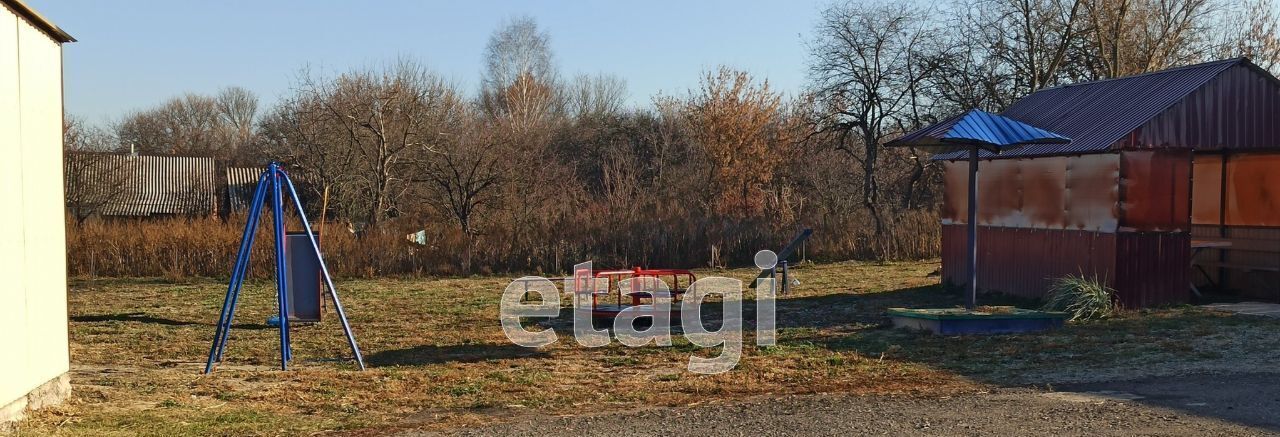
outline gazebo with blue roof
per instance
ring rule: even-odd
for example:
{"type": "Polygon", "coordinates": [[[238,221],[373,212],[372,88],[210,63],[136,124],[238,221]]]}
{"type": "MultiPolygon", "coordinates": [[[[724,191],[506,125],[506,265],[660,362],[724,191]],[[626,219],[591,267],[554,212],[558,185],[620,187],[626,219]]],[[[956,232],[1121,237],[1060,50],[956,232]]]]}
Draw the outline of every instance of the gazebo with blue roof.
{"type": "Polygon", "coordinates": [[[1065,144],[1070,142],[1069,138],[1015,120],[976,109],[972,109],[933,125],[908,134],[885,145],[891,147],[912,147],[932,149],[938,152],[947,152],[961,148],[968,149],[969,165],[968,204],[968,292],[966,296],[966,310],[975,310],[977,289],[977,186],[979,151],[985,150],[995,154],[1030,144],[1065,144]]]}

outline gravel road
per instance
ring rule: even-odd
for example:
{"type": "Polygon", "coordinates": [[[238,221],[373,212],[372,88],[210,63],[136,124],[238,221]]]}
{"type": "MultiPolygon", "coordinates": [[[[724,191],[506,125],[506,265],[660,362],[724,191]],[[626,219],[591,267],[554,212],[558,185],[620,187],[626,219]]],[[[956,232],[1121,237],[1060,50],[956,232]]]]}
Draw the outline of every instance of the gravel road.
{"type": "Polygon", "coordinates": [[[832,395],[785,396],[678,408],[632,410],[588,415],[540,418],[527,416],[482,428],[450,430],[451,435],[577,435],[597,436],[664,435],[960,435],[1154,435],[1193,436],[1280,435],[1280,383],[1275,382],[1280,374],[1250,373],[1226,375],[1191,375],[1132,381],[1081,384],[1043,388],[998,388],[987,392],[944,398],[832,395]]]}

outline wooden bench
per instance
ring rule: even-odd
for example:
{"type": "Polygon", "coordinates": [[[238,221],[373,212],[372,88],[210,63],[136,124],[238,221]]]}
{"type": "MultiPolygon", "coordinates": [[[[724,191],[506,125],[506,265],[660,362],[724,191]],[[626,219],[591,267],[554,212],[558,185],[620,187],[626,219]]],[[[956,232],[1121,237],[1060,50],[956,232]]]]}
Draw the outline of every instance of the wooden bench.
{"type": "Polygon", "coordinates": [[[1280,266],[1239,263],[1214,261],[1202,261],[1195,264],[1198,266],[1213,268],[1221,268],[1237,270],[1248,272],[1262,271],[1263,272],[1280,272],[1280,266]]]}
{"type": "MultiPolygon", "coordinates": [[[[1236,238],[1220,238],[1202,239],[1198,238],[1195,240],[1210,241],[1224,243],[1224,245],[1199,248],[1193,251],[1193,257],[1199,254],[1202,249],[1213,249],[1236,252],[1254,252],[1280,255],[1280,240],[1267,240],[1236,238]]],[[[1211,284],[1216,285],[1204,268],[1214,268],[1234,270],[1247,273],[1258,272],[1267,272],[1280,273],[1280,262],[1272,264],[1211,260],[1197,260],[1193,259],[1192,262],[1195,267],[1211,284]]]]}

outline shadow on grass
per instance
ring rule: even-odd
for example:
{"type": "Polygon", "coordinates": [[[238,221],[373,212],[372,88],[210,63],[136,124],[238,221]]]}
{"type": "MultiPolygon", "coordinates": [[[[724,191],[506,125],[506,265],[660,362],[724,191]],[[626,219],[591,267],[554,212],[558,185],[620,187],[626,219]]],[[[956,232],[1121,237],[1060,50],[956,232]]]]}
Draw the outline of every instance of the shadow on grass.
{"type": "MultiPolygon", "coordinates": [[[[818,329],[845,326],[883,325],[889,323],[885,312],[892,307],[953,307],[963,303],[958,295],[944,291],[941,286],[921,286],[888,291],[859,293],[842,293],[817,296],[791,298],[781,295],[776,304],[777,324],[778,329],[795,328],[813,328],[818,329]]],[[[749,300],[744,307],[744,315],[751,327],[755,317],[755,305],[749,300]]]]}
{"type": "MultiPolygon", "coordinates": [[[[1089,390],[1130,390],[1142,393],[1143,387],[1127,388],[1122,384],[1172,369],[1211,369],[1230,357],[1232,344],[1269,330],[1280,331],[1280,321],[1228,316],[1189,308],[1127,313],[1113,319],[1069,325],[1061,329],[1037,334],[974,336],[943,336],[891,328],[886,312],[889,307],[946,308],[963,306],[963,296],[936,285],[871,292],[847,292],[810,296],[781,296],[777,303],[778,353],[818,354],[810,357],[820,364],[827,353],[855,354],[865,358],[899,361],[941,370],[975,381],[1002,387],[1062,387],[1061,382],[1092,380],[1105,382],[1085,387],[1089,390]]],[[[1280,416],[1261,414],[1243,414],[1239,411],[1253,393],[1230,395],[1202,381],[1189,381],[1183,377],[1166,377],[1204,391],[1209,403],[1190,397],[1170,401],[1155,394],[1132,402],[1273,430],[1280,430],[1280,416]],[[1204,408],[1204,402],[1221,408],[1204,408]],[[1227,399],[1236,403],[1233,411],[1227,399]]],[[[535,321],[536,326],[554,329],[561,336],[572,335],[572,310],[564,309],[557,318],[535,321]]],[[[981,305],[1011,305],[1023,308],[1038,308],[1038,301],[999,295],[981,295],[978,300],[981,305]]],[[[722,321],[722,304],[712,301],[701,306],[704,328],[714,331],[722,321]]],[[[749,336],[755,328],[755,301],[743,301],[743,325],[749,336]]],[[[1266,382],[1266,393],[1280,389],[1280,383],[1266,382]]]]}
{"type": "Polygon", "coordinates": [[[74,316],[70,317],[71,320],[77,322],[101,322],[110,321],[133,322],[164,325],[169,326],[177,326],[196,325],[201,323],[184,321],[148,316],[140,312],[128,313],[106,314],[74,316]]]}
{"type": "MultiPolygon", "coordinates": [[[[1280,321],[1260,318],[1228,316],[1191,308],[1176,308],[1160,311],[1128,313],[1108,320],[1069,324],[1061,329],[1036,334],[947,336],[891,328],[885,311],[892,307],[943,308],[959,306],[963,301],[960,295],[944,291],[940,285],[861,294],[839,294],[778,300],[779,346],[811,346],[831,352],[853,352],[865,357],[882,357],[942,369],[973,380],[1002,387],[1053,386],[1062,391],[1116,391],[1138,393],[1141,397],[1133,402],[1275,431],[1280,430],[1280,418],[1269,412],[1280,400],[1259,404],[1249,401],[1261,393],[1274,393],[1280,386],[1273,378],[1252,378],[1251,384],[1264,386],[1251,392],[1208,382],[1232,380],[1229,375],[1153,377],[1154,367],[1198,369],[1228,358],[1230,343],[1242,341],[1232,334],[1245,331],[1244,337],[1280,329],[1280,321]],[[1082,376],[1100,381],[1095,383],[1058,384],[1082,376]]],[[[979,296],[979,304],[1037,308],[1035,301],[998,295],[979,296]]],[[[1259,371],[1250,367],[1239,371],[1259,371]]]]}
{"type": "MultiPolygon", "coordinates": [[[[912,307],[948,307],[960,305],[964,302],[956,294],[945,292],[938,286],[924,286],[879,292],[855,293],[842,293],[814,296],[794,297],[780,296],[775,307],[777,329],[807,328],[820,329],[839,327],[862,328],[870,326],[887,325],[889,321],[885,313],[888,308],[901,306],[912,307]]],[[[564,308],[556,318],[535,320],[535,324],[544,328],[553,328],[559,336],[573,336],[574,312],[573,308],[564,308]]],[[[711,301],[701,304],[700,315],[705,330],[718,330],[723,319],[723,307],[720,301],[711,301]]],[[[742,321],[744,330],[755,330],[757,305],[753,299],[742,301],[742,321]]],[[[595,319],[595,329],[612,328],[612,319],[595,319]]],[[[673,333],[679,334],[681,321],[678,315],[672,321],[673,333]]],[[[637,326],[642,329],[648,327],[647,318],[641,318],[637,326]]]]}
{"type": "Polygon", "coordinates": [[[511,344],[501,345],[478,345],[418,346],[409,348],[381,351],[366,356],[366,361],[371,367],[402,366],[451,363],[466,363],[505,359],[538,358],[546,358],[548,355],[535,349],[527,348],[511,344]]]}
{"type": "MultiPolygon", "coordinates": [[[[779,349],[799,353],[854,353],[858,356],[908,362],[942,370],[976,381],[1002,387],[1042,387],[1050,384],[1062,391],[1125,391],[1141,395],[1132,402],[1274,431],[1280,430],[1280,418],[1269,412],[1279,403],[1250,403],[1250,398],[1280,390],[1273,378],[1253,378],[1251,386],[1263,385],[1252,391],[1210,385],[1214,378],[1164,377],[1147,381],[1135,381],[1158,373],[1158,369],[1210,369],[1229,357],[1231,345],[1259,332],[1280,331],[1279,320],[1227,316],[1187,307],[1145,312],[1133,312],[1102,321],[1070,324],[1061,329],[1037,334],[946,336],[891,328],[887,308],[947,308],[963,306],[963,296],[934,285],[873,292],[849,292],[810,296],[781,296],[775,305],[779,349]],[[1103,382],[1076,386],[1059,383],[1091,379],[1103,382]],[[1176,397],[1164,394],[1176,390],[1176,397]]],[[[978,300],[981,305],[1011,305],[1023,308],[1038,308],[1037,301],[1001,295],[981,295],[978,300]]],[[[723,316],[720,302],[708,302],[700,308],[705,329],[716,330],[723,316]]],[[[744,331],[755,331],[756,303],[749,299],[742,304],[744,331]]],[[[572,326],[570,311],[563,311],[558,319],[540,325],[553,327],[564,336],[572,326]]]]}
{"type": "MultiPolygon", "coordinates": [[[[233,323],[232,329],[261,330],[273,330],[278,329],[278,326],[269,325],[261,323],[233,323]]],[[[200,323],[201,325],[216,326],[214,323],[200,323]]],[[[291,322],[292,327],[295,322],[291,322]]]]}
{"type": "MultiPolygon", "coordinates": [[[[131,322],[169,326],[191,326],[196,325],[213,327],[216,323],[177,320],[151,316],[141,312],[133,312],[131,313],[101,314],[70,316],[69,319],[74,322],[88,323],[117,321],[122,322],[131,322]]],[[[274,329],[278,327],[260,323],[234,323],[231,328],[237,329],[256,330],[274,329]]]]}

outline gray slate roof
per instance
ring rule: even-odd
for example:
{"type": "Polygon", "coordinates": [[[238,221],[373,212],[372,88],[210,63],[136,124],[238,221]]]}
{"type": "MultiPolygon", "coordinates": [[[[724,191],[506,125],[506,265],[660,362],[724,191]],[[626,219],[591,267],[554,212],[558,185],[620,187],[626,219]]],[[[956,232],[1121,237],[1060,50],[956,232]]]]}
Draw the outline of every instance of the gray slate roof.
{"type": "Polygon", "coordinates": [[[66,156],[66,183],[68,191],[79,189],[89,195],[105,195],[110,197],[95,211],[102,216],[147,216],[161,214],[209,214],[216,211],[216,161],[211,157],[143,156],[74,152],[68,152],[66,156]]]}

